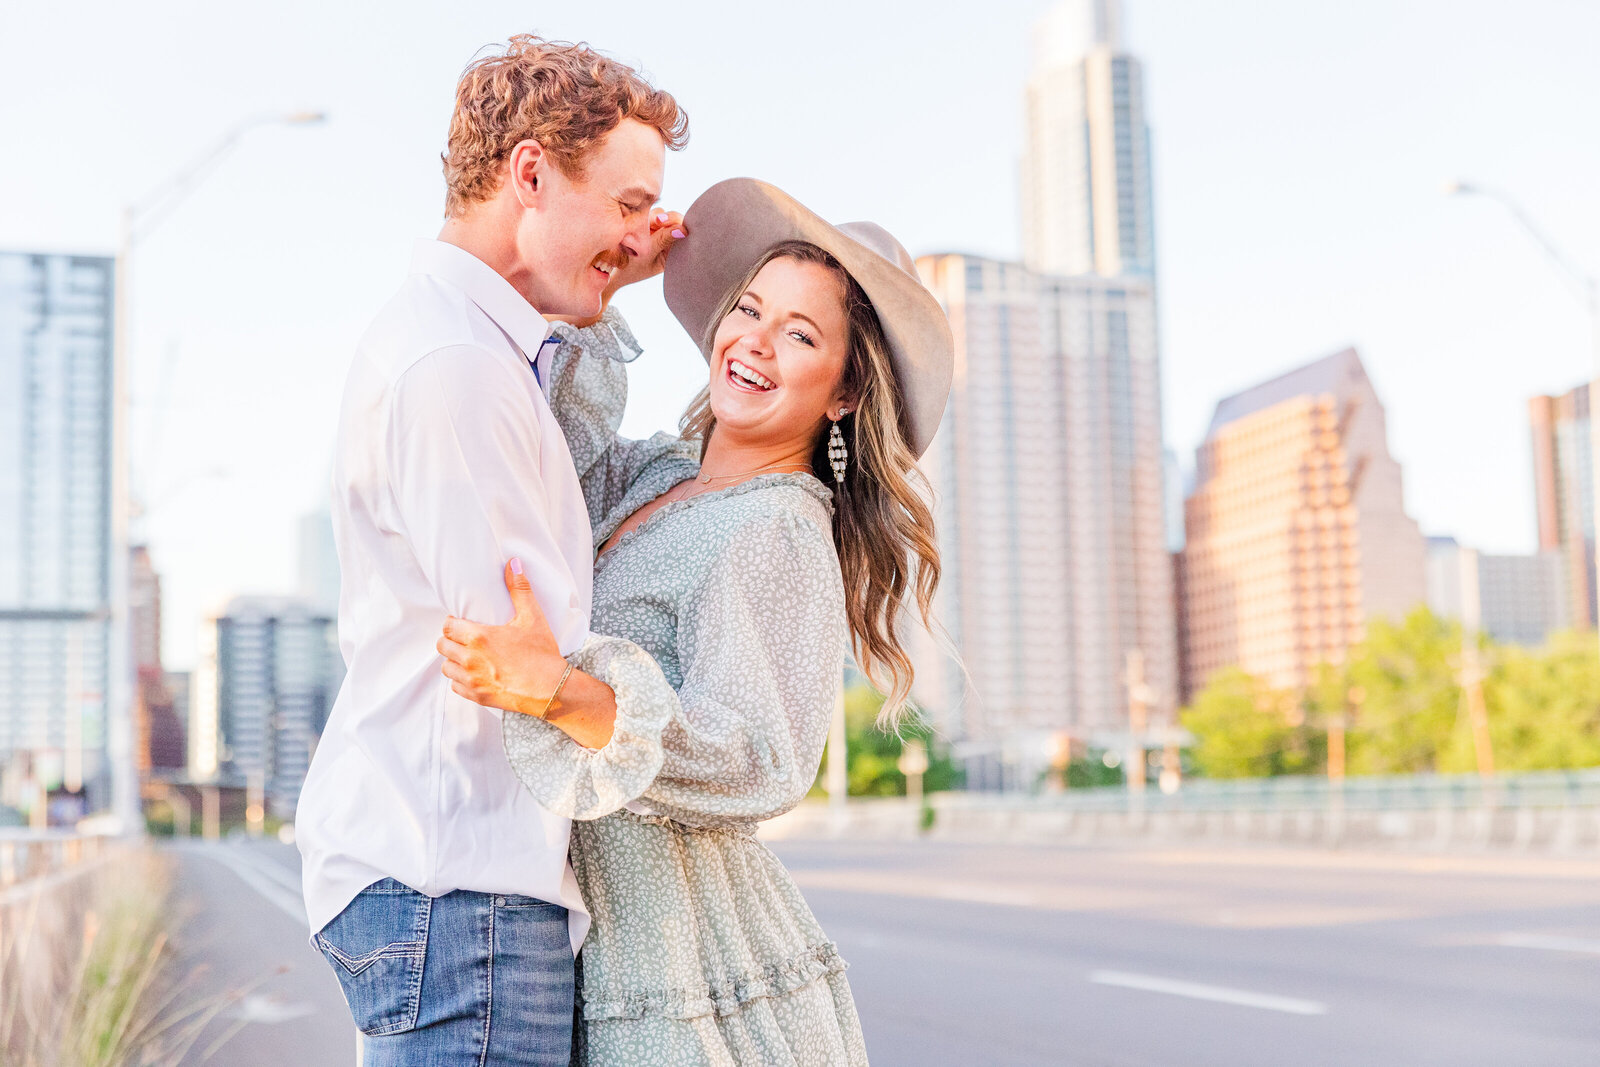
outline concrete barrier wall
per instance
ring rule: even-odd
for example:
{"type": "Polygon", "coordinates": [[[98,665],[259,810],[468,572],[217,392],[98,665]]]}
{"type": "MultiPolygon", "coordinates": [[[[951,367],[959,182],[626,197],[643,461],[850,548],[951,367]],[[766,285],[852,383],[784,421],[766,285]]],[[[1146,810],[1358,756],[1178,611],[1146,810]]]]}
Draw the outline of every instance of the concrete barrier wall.
{"type": "Polygon", "coordinates": [[[1084,811],[1021,799],[1011,804],[963,794],[937,794],[929,798],[931,817],[902,798],[861,798],[834,810],[824,802],[809,802],[762,827],[762,836],[769,839],[837,837],[890,840],[928,839],[970,842],[1002,841],[1068,844],[1147,843],[1248,843],[1422,849],[1471,849],[1573,853],[1600,853],[1600,806],[1351,810],[1335,804],[1327,807],[1267,810],[1138,810],[1136,803],[1121,811],[1084,811]]]}

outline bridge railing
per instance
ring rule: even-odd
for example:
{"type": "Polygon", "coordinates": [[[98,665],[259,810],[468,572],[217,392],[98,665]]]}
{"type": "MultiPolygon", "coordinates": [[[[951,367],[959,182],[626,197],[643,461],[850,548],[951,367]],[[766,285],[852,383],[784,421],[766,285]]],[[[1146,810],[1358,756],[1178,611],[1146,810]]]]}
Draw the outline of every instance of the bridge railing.
{"type": "Polygon", "coordinates": [[[1600,767],[1578,770],[1523,772],[1484,778],[1474,774],[1352,777],[1338,783],[1323,777],[1287,777],[1230,780],[1188,779],[1170,795],[1152,785],[1137,795],[1124,787],[1079,788],[1054,793],[1024,794],[957,792],[938,794],[930,800],[936,806],[1094,812],[1196,812],[1241,811],[1289,812],[1340,807],[1347,811],[1389,811],[1500,808],[1600,808],[1600,767]]]}
{"type": "Polygon", "coordinates": [[[104,833],[90,833],[74,830],[43,830],[0,827],[0,901],[7,899],[12,889],[41,881],[103,859],[120,840],[104,833]]]}

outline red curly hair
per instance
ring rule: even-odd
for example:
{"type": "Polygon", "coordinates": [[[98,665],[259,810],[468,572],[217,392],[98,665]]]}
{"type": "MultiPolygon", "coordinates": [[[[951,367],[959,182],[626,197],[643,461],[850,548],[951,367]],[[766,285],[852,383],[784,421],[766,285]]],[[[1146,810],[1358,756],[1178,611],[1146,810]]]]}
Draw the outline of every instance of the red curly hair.
{"type": "Polygon", "coordinates": [[[623,119],[634,119],[658,130],[668,148],[681,149],[688,140],[688,116],[671,95],[651,86],[632,68],[599,53],[583,43],[552,42],[528,33],[512,36],[504,49],[476,60],[467,67],[458,84],[443,165],[447,186],[446,217],[460,217],[472,204],[489,199],[501,185],[501,169],[515,145],[524,140],[535,140],[564,174],[581,181],[586,158],[623,119]]]}

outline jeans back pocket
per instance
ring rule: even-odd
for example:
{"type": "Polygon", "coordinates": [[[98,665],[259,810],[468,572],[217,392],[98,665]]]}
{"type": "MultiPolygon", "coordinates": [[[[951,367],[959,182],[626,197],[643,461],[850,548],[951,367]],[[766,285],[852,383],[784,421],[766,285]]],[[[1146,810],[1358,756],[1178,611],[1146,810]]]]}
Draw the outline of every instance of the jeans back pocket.
{"type": "Polygon", "coordinates": [[[364,889],[343,911],[317,934],[316,943],[336,973],[357,1028],[367,1037],[406,1032],[417,1025],[432,899],[388,878],[364,889]]]}

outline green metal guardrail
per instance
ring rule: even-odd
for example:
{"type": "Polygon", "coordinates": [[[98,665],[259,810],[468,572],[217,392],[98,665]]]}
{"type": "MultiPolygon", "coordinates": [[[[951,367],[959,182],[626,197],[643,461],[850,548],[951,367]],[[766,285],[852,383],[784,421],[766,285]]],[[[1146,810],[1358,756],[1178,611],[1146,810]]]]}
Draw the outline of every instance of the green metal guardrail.
{"type": "Polygon", "coordinates": [[[1482,778],[1474,774],[1352,777],[1337,785],[1322,777],[1286,777],[1232,780],[1186,779],[1177,791],[1167,795],[1152,785],[1140,794],[1131,793],[1126,787],[1099,787],[1029,795],[965,792],[941,793],[929,799],[937,806],[1095,812],[1147,811],[1275,811],[1322,810],[1341,805],[1345,811],[1387,811],[1501,808],[1600,808],[1600,767],[1580,770],[1527,772],[1482,778]]]}

